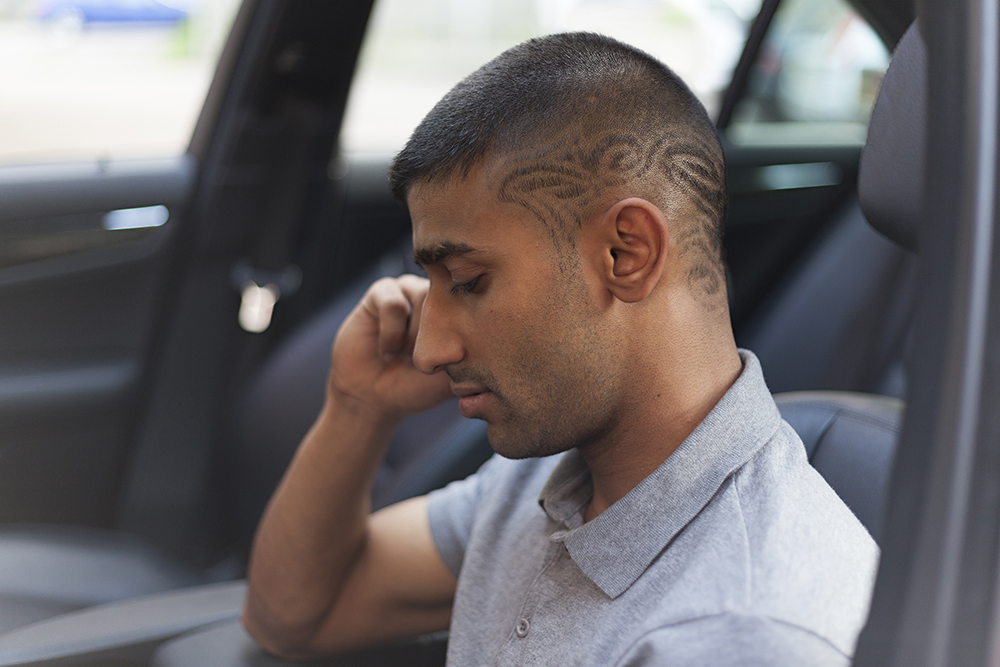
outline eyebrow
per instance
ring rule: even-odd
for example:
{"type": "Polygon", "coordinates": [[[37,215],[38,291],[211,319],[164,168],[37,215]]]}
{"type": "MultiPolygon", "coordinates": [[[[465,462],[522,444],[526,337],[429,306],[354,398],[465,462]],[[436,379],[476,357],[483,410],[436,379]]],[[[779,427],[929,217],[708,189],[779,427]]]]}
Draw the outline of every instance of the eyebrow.
{"type": "Polygon", "coordinates": [[[471,253],[476,252],[476,249],[464,243],[448,241],[441,241],[429,247],[416,249],[413,254],[414,261],[420,266],[425,268],[428,266],[438,264],[450,258],[465,255],[471,253]]]}

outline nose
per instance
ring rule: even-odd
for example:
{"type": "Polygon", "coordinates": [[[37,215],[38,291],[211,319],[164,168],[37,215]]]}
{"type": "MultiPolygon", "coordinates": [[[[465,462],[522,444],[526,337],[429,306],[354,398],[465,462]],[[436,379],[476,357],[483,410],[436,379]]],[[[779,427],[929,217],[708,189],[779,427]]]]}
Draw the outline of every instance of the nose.
{"type": "Polygon", "coordinates": [[[465,355],[464,347],[447,303],[436,295],[433,285],[422,305],[413,354],[413,362],[416,368],[425,374],[432,374],[445,369],[447,366],[461,362],[465,355]]]}

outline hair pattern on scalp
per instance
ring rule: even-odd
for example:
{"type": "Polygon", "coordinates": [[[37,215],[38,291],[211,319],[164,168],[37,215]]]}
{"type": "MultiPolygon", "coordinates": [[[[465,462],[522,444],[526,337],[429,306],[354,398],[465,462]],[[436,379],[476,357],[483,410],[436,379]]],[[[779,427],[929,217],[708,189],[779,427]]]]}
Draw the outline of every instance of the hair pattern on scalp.
{"type": "Polygon", "coordinates": [[[392,165],[389,179],[395,195],[404,201],[411,183],[441,181],[456,176],[466,177],[475,166],[490,160],[502,161],[505,171],[498,184],[498,199],[522,206],[544,226],[559,251],[559,265],[564,271],[579,258],[570,251],[583,222],[591,215],[601,193],[609,188],[626,189],[668,211],[677,194],[687,204],[686,223],[671,228],[688,268],[689,285],[710,303],[724,302],[725,284],[722,256],[722,229],[726,208],[724,160],[718,136],[702,105],[671,70],[647,54],[607,37],[588,33],[568,33],[535,39],[508,50],[455,86],[422,121],[392,165]]]}

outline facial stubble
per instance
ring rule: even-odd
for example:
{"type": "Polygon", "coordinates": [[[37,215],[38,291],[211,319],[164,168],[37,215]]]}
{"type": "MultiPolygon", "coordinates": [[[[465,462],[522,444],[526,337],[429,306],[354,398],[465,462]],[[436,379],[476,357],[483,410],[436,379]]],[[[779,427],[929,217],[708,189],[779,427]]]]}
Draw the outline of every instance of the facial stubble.
{"type": "Polygon", "coordinates": [[[616,398],[619,394],[615,370],[619,368],[618,351],[599,330],[599,320],[578,281],[567,281],[560,290],[551,292],[522,319],[511,323],[509,332],[499,332],[493,354],[495,371],[479,366],[469,366],[448,371],[454,381],[475,383],[491,391],[496,401],[496,412],[487,418],[489,440],[493,449],[503,456],[513,459],[548,456],[588,444],[605,436],[611,431],[617,414],[616,398]]]}

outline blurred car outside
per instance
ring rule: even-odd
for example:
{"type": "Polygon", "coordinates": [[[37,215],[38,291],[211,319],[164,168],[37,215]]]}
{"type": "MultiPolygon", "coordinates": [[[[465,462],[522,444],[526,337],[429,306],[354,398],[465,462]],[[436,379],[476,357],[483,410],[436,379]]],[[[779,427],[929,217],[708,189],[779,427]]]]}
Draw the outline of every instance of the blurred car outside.
{"type": "Polygon", "coordinates": [[[191,3],[160,2],[156,0],[42,0],[35,9],[35,14],[39,20],[70,26],[78,27],[88,23],[111,23],[132,22],[176,24],[189,17],[191,3]]]}

